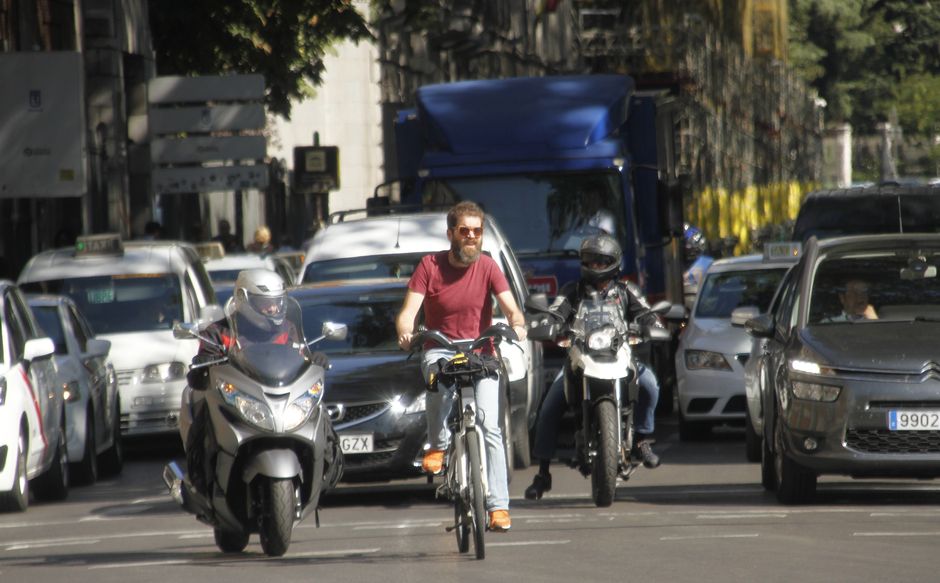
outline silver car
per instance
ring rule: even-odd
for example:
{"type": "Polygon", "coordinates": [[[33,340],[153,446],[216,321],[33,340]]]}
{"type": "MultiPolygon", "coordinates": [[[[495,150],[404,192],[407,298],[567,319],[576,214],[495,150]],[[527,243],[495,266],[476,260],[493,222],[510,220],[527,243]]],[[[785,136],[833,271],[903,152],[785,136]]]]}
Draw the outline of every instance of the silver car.
{"type": "Polygon", "coordinates": [[[119,473],[123,466],[123,450],[120,427],[120,405],[116,375],[108,355],[111,347],[110,341],[95,338],[90,325],[72,300],[64,296],[42,295],[29,297],[28,302],[44,334],[52,339],[55,347],[53,358],[60,382],[63,386],[66,405],[66,430],[71,477],[75,484],[90,484],[97,480],[99,470],[108,475],[119,473]]]}

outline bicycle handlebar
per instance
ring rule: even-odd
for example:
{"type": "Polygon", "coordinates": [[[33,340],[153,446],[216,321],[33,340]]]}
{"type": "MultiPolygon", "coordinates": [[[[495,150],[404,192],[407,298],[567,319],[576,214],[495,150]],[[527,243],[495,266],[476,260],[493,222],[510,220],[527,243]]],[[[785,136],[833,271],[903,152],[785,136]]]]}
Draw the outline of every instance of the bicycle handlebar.
{"type": "Polygon", "coordinates": [[[424,330],[412,337],[410,350],[414,351],[421,347],[425,342],[431,342],[441,347],[457,351],[471,351],[482,347],[491,339],[501,338],[511,342],[518,342],[519,338],[515,331],[505,323],[496,323],[484,331],[478,338],[471,340],[451,340],[438,330],[424,330]]]}

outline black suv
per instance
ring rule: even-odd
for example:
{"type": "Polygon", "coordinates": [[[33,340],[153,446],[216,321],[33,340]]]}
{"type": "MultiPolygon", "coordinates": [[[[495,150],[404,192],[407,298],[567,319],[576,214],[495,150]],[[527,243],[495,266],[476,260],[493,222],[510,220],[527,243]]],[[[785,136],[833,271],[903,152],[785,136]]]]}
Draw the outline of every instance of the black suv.
{"type": "Polygon", "coordinates": [[[940,185],[902,185],[886,183],[877,186],[823,190],[810,193],[802,203],[794,227],[792,240],[805,243],[813,235],[820,239],[844,235],[890,233],[931,233],[940,232],[940,185]]]}

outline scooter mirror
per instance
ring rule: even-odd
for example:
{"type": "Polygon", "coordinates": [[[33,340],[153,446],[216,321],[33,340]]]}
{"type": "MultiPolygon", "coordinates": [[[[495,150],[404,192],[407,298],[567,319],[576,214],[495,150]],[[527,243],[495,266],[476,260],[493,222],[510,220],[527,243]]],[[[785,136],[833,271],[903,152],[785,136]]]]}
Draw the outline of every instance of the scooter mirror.
{"type": "Polygon", "coordinates": [[[347,325],[343,323],[324,322],[321,333],[326,339],[333,340],[342,341],[346,339],[348,331],[347,325]]]}
{"type": "Polygon", "coordinates": [[[190,339],[198,337],[198,325],[194,323],[182,322],[176,322],[173,327],[173,336],[177,339],[190,339]]]}

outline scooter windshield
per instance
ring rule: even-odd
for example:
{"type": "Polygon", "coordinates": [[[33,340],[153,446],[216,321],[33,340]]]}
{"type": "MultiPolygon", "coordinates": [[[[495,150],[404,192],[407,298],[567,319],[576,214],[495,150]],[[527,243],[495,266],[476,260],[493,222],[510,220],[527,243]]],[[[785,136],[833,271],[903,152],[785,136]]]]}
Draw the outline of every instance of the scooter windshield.
{"type": "Polygon", "coordinates": [[[304,373],[311,364],[310,355],[303,333],[300,307],[292,297],[281,298],[282,304],[260,313],[248,304],[237,307],[229,317],[229,324],[234,333],[235,341],[229,352],[229,361],[245,374],[268,386],[282,386],[292,383],[304,373]]]}
{"type": "Polygon", "coordinates": [[[574,320],[572,324],[572,330],[577,336],[585,337],[593,331],[608,326],[614,327],[618,335],[626,335],[628,328],[622,317],[622,309],[615,299],[596,296],[586,298],[580,303],[574,320]]]}

